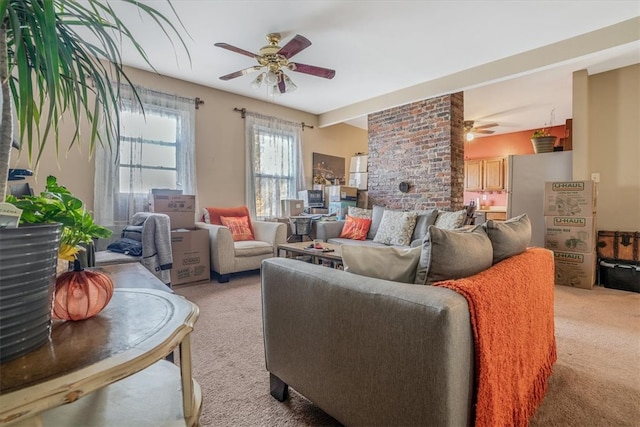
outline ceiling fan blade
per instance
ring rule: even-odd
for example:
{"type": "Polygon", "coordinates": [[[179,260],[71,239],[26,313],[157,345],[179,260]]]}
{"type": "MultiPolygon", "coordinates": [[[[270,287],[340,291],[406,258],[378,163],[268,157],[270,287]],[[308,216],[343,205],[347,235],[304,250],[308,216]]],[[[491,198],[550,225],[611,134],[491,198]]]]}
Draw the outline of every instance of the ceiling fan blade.
{"type": "Polygon", "coordinates": [[[277,85],[280,93],[283,94],[286,92],[286,85],[284,80],[283,75],[280,75],[278,80],[278,84],[277,85]]]}
{"type": "Polygon", "coordinates": [[[297,35],[278,51],[278,54],[282,55],[288,59],[290,58],[311,45],[312,44],[309,40],[304,37],[300,35],[297,35]]]}
{"type": "Polygon", "coordinates": [[[256,58],[257,55],[255,54],[240,48],[230,45],[226,43],[215,43],[214,46],[229,50],[252,58],[256,58]]]}
{"type": "Polygon", "coordinates": [[[499,126],[499,124],[497,123],[488,123],[490,124],[486,124],[473,127],[476,129],[484,129],[499,126]]]}
{"type": "Polygon", "coordinates": [[[260,66],[254,66],[248,68],[231,73],[220,77],[221,80],[228,80],[242,76],[253,72],[258,71],[263,67],[260,66]]]}
{"type": "Polygon", "coordinates": [[[484,130],[480,129],[480,130],[475,129],[471,131],[474,133],[483,134],[491,134],[495,133],[495,131],[489,130],[484,130]]]}
{"type": "Polygon", "coordinates": [[[312,75],[329,79],[332,79],[335,75],[335,70],[320,67],[298,63],[289,63],[291,70],[298,72],[312,75]]]}

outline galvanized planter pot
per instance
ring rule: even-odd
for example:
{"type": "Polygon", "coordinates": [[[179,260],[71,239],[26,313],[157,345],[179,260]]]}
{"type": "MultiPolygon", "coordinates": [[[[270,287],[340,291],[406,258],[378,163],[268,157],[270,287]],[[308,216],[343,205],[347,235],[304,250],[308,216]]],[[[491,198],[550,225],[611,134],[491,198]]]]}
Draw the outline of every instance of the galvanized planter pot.
{"type": "Polygon", "coordinates": [[[0,228],[0,363],[19,357],[39,347],[48,341],[51,327],[51,307],[53,292],[55,288],[57,258],[61,233],[61,224],[47,224],[27,225],[16,228],[0,228]]]}
{"type": "Polygon", "coordinates": [[[542,137],[532,138],[531,141],[533,145],[534,151],[536,153],[545,153],[554,151],[554,147],[557,137],[555,136],[550,136],[546,137],[542,137]]]}

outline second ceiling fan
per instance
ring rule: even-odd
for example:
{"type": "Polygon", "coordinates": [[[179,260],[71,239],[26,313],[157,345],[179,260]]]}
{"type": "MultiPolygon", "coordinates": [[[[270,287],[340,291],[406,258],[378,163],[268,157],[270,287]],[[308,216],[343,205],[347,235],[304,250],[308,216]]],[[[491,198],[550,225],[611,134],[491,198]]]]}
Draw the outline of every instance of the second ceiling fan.
{"type": "Polygon", "coordinates": [[[335,70],[290,61],[290,58],[311,45],[310,41],[301,35],[297,35],[282,47],[278,46],[282,36],[277,33],[271,33],[266,36],[268,45],[262,47],[256,54],[225,43],[215,43],[215,46],[229,50],[255,59],[260,64],[219,77],[223,80],[230,80],[253,72],[262,71],[251,84],[254,87],[260,87],[263,82],[267,84],[270,89],[277,93],[284,93],[291,92],[297,88],[291,79],[283,71],[288,70],[324,78],[331,79],[335,76],[335,70]]]}
{"type": "Polygon", "coordinates": [[[477,126],[473,125],[476,123],[472,120],[468,120],[463,122],[464,132],[465,136],[468,141],[472,140],[475,134],[492,134],[496,132],[488,129],[494,127],[499,126],[498,123],[490,123],[477,126]]]}

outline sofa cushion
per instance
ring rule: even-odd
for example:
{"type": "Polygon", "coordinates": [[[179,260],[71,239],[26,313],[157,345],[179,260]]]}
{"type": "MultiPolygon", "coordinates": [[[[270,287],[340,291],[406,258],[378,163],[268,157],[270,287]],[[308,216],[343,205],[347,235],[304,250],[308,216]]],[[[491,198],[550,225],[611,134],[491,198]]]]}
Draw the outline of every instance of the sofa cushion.
{"type": "Polygon", "coordinates": [[[273,246],[266,242],[253,240],[248,240],[246,241],[240,241],[234,242],[234,251],[236,257],[249,257],[265,255],[269,254],[273,255],[274,251],[273,246]]]}
{"type": "Polygon", "coordinates": [[[464,223],[466,216],[467,211],[464,209],[459,211],[451,212],[439,212],[434,224],[438,228],[450,230],[461,227],[464,223]]]}
{"type": "Polygon", "coordinates": [[[491,242],[493,251],[493,264],[515,255],[523,253],[530,244],[531,236],[531,223],[526,213],[521,215],[510,219],[506,221],[499,221],[489,220],[482,226],[485,230],[491,242]]]}
{"type": "Polygon", "coordinates": [[[421,252],[421,248],[376,247],[366,246],[343,246],[341,249],[343,262],[345,271],[364,276],[406,283],[413,283],[415,278],[416,269],[421,252]]]}
{"type": "Polygon", "coordinates": [[[416,219],[416,223],[411,240],[412,242],[416,240],[422,240],[426,234],[429,225],[434,225],[436,220],[438,216],[438,209],[430,209],[432,210],[421,211],[417,211],[418,215],[416,219]]]}
{"type": "Polygon", "coordinates": [[[346,218],[344,226],[340,234],[339,238],[348,238],[356,240],[365,240],[372,221],[370,218],[357,218],[346,215],[346,218]]]}
{"type": "Polygon", "coordinates": [[[226,208],[210,207],[204,208],[203,213],[203,218],[204,222],[217,225],[223,225],[220,219],[221,216],[230,217],[240,217],[245,216],[249,218],[249,227],[251,230],[252,234],[255,234],[252,226],[249,212],[247,206],[238,206],[240,207],[226,208]]]}
{"type": "Polygon", "coordinates": [[[220,216],[220,219],[223,225],[227,227],[231,232],[234,241],[256,240],[249,226],[249,218],[245,216],[232,217],[220,216]]]}
{"type": "Polygon", "coordinates": [[[367,238],[372,240],[374,239],[380,225],[385,208],[381,206],[374,205],[372,209],[372,223],[368,233],[367,238]]]}
{"type": "Polygon", "coordinates": [[[446,230],[434,226],[430,226],[424,238],[419,262],[417,268],[415,283],[429,285],[438,281],[467,277],[491,267],[493,256],[491,242],[482,226],[479,225],[467,230],[446,230]]]}
{"type": "Polygon", "coordinates": [[[415,225],[417,214],[416,212],[403,212],[399,211],[385,210],[377,232],[373,240],[375,242],[391,245],[404,246],[409,246],[411,242],[411,238],[415,225]]]}

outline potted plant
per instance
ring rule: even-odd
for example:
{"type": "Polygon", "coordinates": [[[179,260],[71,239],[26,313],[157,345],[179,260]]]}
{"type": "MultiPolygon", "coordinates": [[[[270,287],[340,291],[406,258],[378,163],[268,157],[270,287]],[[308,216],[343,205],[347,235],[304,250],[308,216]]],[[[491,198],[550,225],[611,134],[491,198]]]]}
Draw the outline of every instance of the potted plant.
{"type": "MultiPolygon", "coordinates": [[[[89,152],[93,153],[96,142],[112,149],[119,145],[119,88],[121,83],[130,85],[135,95],[135,89],[125,72],[119,49],[125,41],[132,44],[146,62],[151,66],[144,50],[108,3],[102,0],[0,0],[0,89],[1,101],[0,132],[0,201],[5,200],[11,149],[15,140],[36,168],[47,144],[59,145],[58,130],[62,120],[73,123],[76,131],[69,142],[69,148],[80,141],[89,144],[89,152]],[[91,131],[81,135],[80,127],[86,123],[91,131]],[[12,123],[12,105],[18,122],[12,123]]],[[[0,301],[4,301],[7,294],[23,295],[14,306],[0,306],[0,362],[19,356],[46,342],[51,322],[50,310],[42,310],[50,298],[55,280],[55,269],[61,229],[70,229],[58,223],[26,226],[10,229],[0,227],[0,301]],[[12,283],[10,277],[28,279],[29,284],[12,283]],[[20,286],[30,286],[38,291],[20,291],[20,286]],[[27,332],[24,321],[31,324],[27,332]],[[33,302],[36,309],[28,308],[33,302]],[[47,248],[46,253],[36,253],[47,248]]],[[[147,16],[161,28],[167,36],[175,35],[186,51],[186,46],[180,34],[170,20],[149,4],[133,0],[121,0],[133,8],[135,13],[147,16]]],[[[55,203],[55,197],[47,198],[44,204],[55,203]]],[[[61,201],[70,195],[58,192],[61,201]]],[[[88,219],[88,214],[79,221],[88,219]]]]}
{"type": "Polygon", "coordinates": [[[535,154],[540,153],[553,152],[555,143],[557,138],[556,136],[551,135],[550,130],[554,122],[555,108],[551,110],[549,124],[542,128],[535,131],[534,132],[531,137],[531,140],[535,154]]]}

